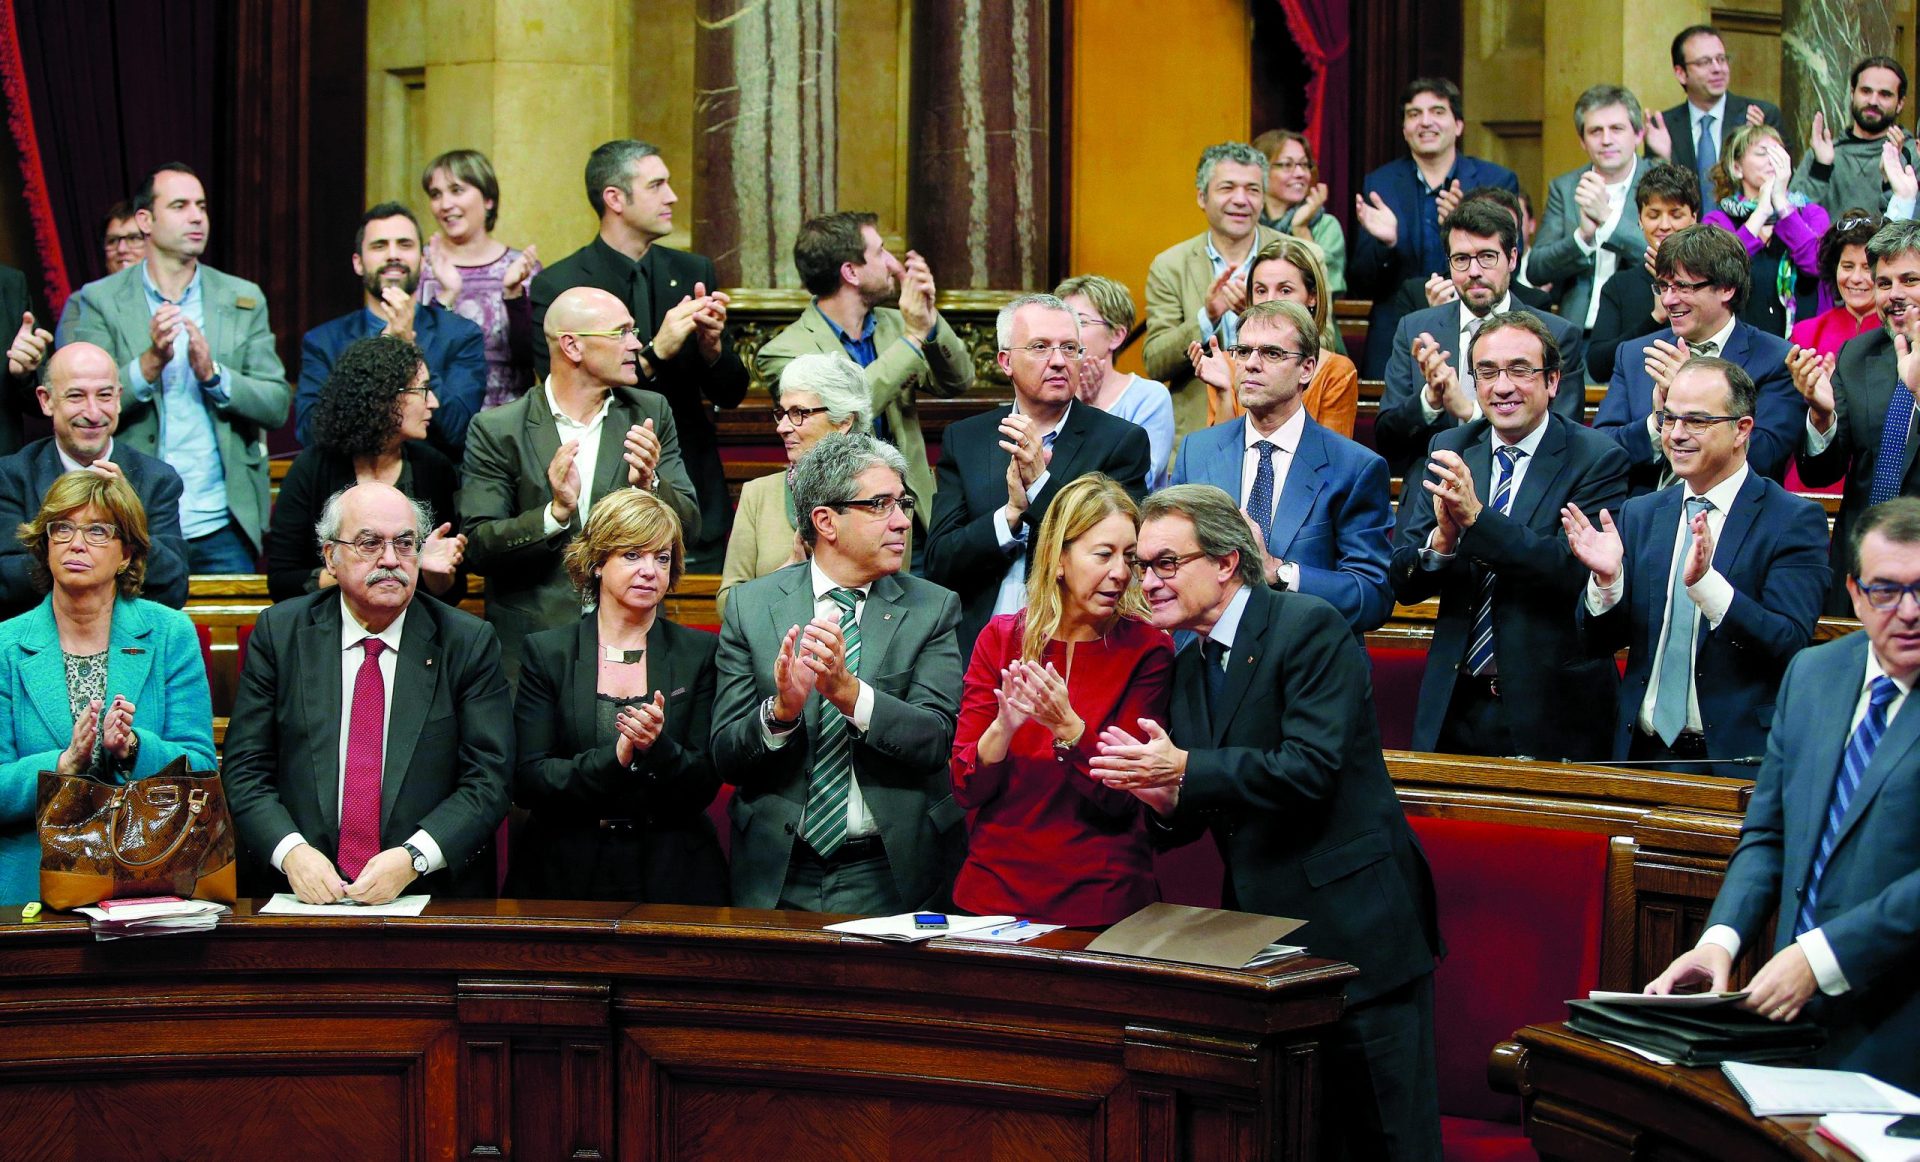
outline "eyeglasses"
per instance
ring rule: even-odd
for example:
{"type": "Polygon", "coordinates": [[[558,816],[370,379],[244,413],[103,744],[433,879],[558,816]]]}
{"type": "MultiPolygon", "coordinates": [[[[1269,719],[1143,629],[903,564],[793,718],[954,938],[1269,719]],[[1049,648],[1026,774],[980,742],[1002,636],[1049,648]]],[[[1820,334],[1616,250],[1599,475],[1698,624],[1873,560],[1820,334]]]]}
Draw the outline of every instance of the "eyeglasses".
{"type": "Polygon", "coordinates": [[[1083,330],[1090,327],[1098,327],[1109,328],[1110,324],[1103,318],[1092,317],[1085,315],[1077,315],[1079,323],[1083,330]]]}
{"type": "Polygon", "coordinates": [[[634,325],[617,329],[591,330],[575,330],[559,332],[563,334],[579,337],[603,337],[618,338],[624,341],[634,337],[639,333],[634,325]]]}
{"type": "Polygon", "coordinates": [[[825,413],[830,410],[825,406],[806,408],[796,406],[784,408],[776,407],[770,409],[776,427],[783,420],[795,428],[802,426],[813,415],[825,413]]]}
{"type": "Polygon", "coordinates": [[[1685,293],[1693,293],[1713,285],[1710,280],[1700,280],[1692,281],[1655,279],[1652,285],[1656,295],[1663,295],[1669,290],[1685,293]]]}
{"type": "Polygon", "coordinates": [[[1720,423],[1735,422],[1742,417],[1726,415],[1677,414],[1663,409],[1654,414],[1659,427],[1663,429],[1683,427],[1695,431],[1704,431],[1720,423]]]}
{"type": "Polygon", "coordinates": [[[383,557],[388,546],[392,548],[396,556],[403,560],[412,558],[418,550],[419,542],[413,534],[404,534],[391,538],[384,538],[368,535],[351,540],[331,539],[331,543],[349,548],[364,561],[377,561],[383,557]]]}
{"type": "Polygon", "coordinates": [[[840,510],[857,509],[878,519],[887,517],[897,508],[905,515],[911,517],[915,510],[916,504],[914,497],[909,494],[902,494],[898,496],[882,496],[838,502],[831,502],[828,506],[840,510]]]}
{"type": "Polygon", "coordinates": [[[1036,358],[1047,359],[1056,351],[1070,361],[1077,361],[1084,357],[1085,348],[1077,342],[1065,342],[1054,344],[1037,341],[1015,349],[1036,358]]]}
{"type": "Polygon", "coordinates": [[[1856,574],[1854,580],[1856,585],[1865,596],[1872,607],[1882,611],[1894,611],[1900,607],[1904,598],[1911,596],[1920,604],[1920,582],[1905,585],[1883,582],[1863,583],[1856,574]]]}
{"type": "Polygon", "coordinates": [[[1838,221],[1834,229],[1840,231],[1846,231],[1865,226],[1878,224],[1881,220],[1877,216],[1869,215],[1856,215],[1851,217],[1844,218],[1838,221]]]}
{"type": "Polygon", "coordinates": [[[1305,359],[1305,352],[1288,350],[1274,345],[1251,346],[1242,344],[1227,347],[1224,352],[1228,358],[1237,363],[1245,363],[1257,353],[1264,363],[1279,363],[1289,358],[1305,359]]]}
{"type": "Polygon", "coordinates": [[[1149,570],[1162,580],[1169,580],[1176,576],[1184,565],[1205,556],[1205,552],[1197,551],[1190,554],[1162,556],[1149,561],[1135,559],[1130,562],[1134,574],[1138,577],[1144,577],[1149,570]]]}
{"type": "Polygon", "coordinates": [[[1502,252],[1490,249],[1471,254],[1453,254],[1449,256],[1449,265],[1453,271],[1462,272],[1468,270],[1470,265],[1475,265],[1484,270],[1493,270],[1504,256],[1502,252]]]}
{"type": "Polygon", "coordinates": [[[107,235],[104,240],[104,248],[109,250],[121,248],[128,248],[144,244],[147,237],[144,232],[136,230],[128,233],[112,235],[107,235]]]}
{"type": "Polygon", "coordinates": [[[87,544],[100,546],[119,536],[118,528],[112,524],[96,523],[81,526],[69,521],[52,521],[46,527],[46,534],[49,542],[62,544],[72,541],[76,534],[82,535],[87,544]]]}
{"type": "Polygon", "coordinates": [[[1546,369],[1542,367],[1515,364],[1504,367],[1490,363],[1475,364],[1472,370],[1475,382],[1495,383],[1503,376],[1518,387],[1529,387],[1537,382],[1546,369]]]}
{"type": "Polygon", "coordinates": [[[419,394],[423,400],[430,398],[436,393],[431,385],[423,385],[417,387],[411,386],[401,389],[398,394],[402,396],[413,394],[419,394]]]}
{"type": "Polygon", "coordinates": [[[1696,67],[1725,66],[1729,65],[1731,59],[1729,55],[1722,53],[1713,56],[1701,57],[1682,61],[1688,67],[1696,67]]]}
{"type": "Polygon", "coordinates": [[[1276,160],[1270,163],[1270,169],[1285,172],[1294,171],[1311,172],[1313,168],[1313,162],[1305,159],[1287,159],[1283,160],[1276,160]]]}

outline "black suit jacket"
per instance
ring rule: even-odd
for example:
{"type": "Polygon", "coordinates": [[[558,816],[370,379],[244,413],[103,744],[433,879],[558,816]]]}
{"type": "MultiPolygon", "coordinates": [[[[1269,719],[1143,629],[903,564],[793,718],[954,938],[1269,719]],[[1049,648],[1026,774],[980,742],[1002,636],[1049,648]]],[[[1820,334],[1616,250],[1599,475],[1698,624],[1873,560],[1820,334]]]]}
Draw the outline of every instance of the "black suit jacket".
{"type": "Polygon", "coordinates": [[[536,633],[525,640],[514,707],[518,750],[514,776],[514,802],[532,812],[512,851],[508,894],[534,898],[627,899],[639,902],[725,906],[729,901],[727,866],[706,811],[720,783],[709,749],[718,635],[684,628],[662,617],[656,620],[647,640],[648,697],[657,692],[666,696],[666,728],[631,772],[617,763],[615,737],[599,730],[597,711],[599,642],[596,616],[590,613],[575,624],[536,633]],[[631,820],[628,829],[602,828],[602,819],[631,820]]]}
{"type": "MultiPolygon", "coordinates": [[[[38,380],[38,372],[16,378],[0,367],[0,455],[10,455],[22,448],[25,438],[24,415],[32,414],[36,408],[34,388],[38,380]]],[[[0,332],[9,345],[22,323],[23,315],[33,309],[24,272],[0,263],[0,332]]],[[[36,324],[51,331],[47,316],[36,313],[36,324]]]]}
{"type": "Polygon", "coordinates": [[[1431,873],[1395,794],[1382,757],[1367,659],[1345,619],[1321,598],[1261,588],[1252,587],[1227,660],[1227,677],[1220,705],[1208,708],[1204,653],[1194,640],[1176,657],[1169,717],[1173,741],[1190,752],[1172,828],[1155,827],[1162,841],[1181,842],[1202,827],[1212,829],[1226,862],[1225,907],[1308,920],[1299,936],[1314,955],[1349,961],[1361,972],[1348,989],[1348,1002],[1359,1004],[1430,972],[1441,950],[1431,873]]]}
{"type": "MultiPolygon", "coordinates": [[[[1883,327],[1856,337],[1841,346],[1832,380],[1835,399],[1833,439],[1819,456],[1808,455],[1803,435],[1796,458],[1802,483],[1819,488],[1844,481],[1842,503],[1831,538],[1830,565],[1832,572],[1826,610],[1832,615],[1852,616],[1852,609],[1843,581],[1852,568],[1849,546],[1851,524],[1866,513],[1879,455],[1883,423],[1898,378],[1892,337],[1883,327]]],[[[1916,451],[1920,449],[1920,434],[1908,439],[1900,475],[1899,496],[1920,496],[1920,471],[1916,471],[1916,451]]]]}
{"type": "MultiPolygon", "coordinates": [[[[380,840],[382,850],[400,845],[417,829],[424,829],[440,847],[449,867],[418,880],[408,891],[457,896],[495,895],[492,836],[509,809],[509,774],[515,750],[511,699],[501,669],[498,641],[490,625],[417,591],[407,612],[395,673],[385,755],[380,840]]],[[[251,895],[287,889],[286,877],[269,865],[273,849],[294,831],[337,865],[339,830],[339,740],[346,718],[342,687],[342,618],[340,589],[332,588],[266,608],[260,615],[251,638],[223,748],[222,776],[240,840],[253,857],[243,868],[252,878],[251,895]]]]}
{"type": "Polygon", "coordinates": [[[1574,618],[1574,604],[1590,574],[1571,554],[1560,521],[1560,508],[1571,502],[1596,521],[1601,508],[1617,511],[1627,496],[1627,455],[1607,437],[1549,414],[1546,431],[1504,516],[1492,509],[1492,430],[1485,419],[1440,433],[1432,446],[1462,455],[1485,509],[1461,537],[1453,558],[1436,571],[1422,568],[1421,551],[1435,525],[1433,506],[1418,477],[1410,478],[1399,511],[1390,576],[1397,601],[1410,604],[1438,595],[1440,607],[1422,681],[1412,741],[1414,750],[1434,750],[1459,676],[1465,672],[1474,614],[1486,570],[1495,570],[1493,629],[1497,662],[1512,741],[1521,753],[1540,758],[1602,759],[1610,753],[1617,670],[1612,659],[1587,656],[1574,618]]]}
{"type": "MultiPolygon", "coordinates": [[[[718,449],[713,407],[735,408],[744,397],[751,378],[728,333],[723,334],[721,356],[709,366],[691,337],[675,358],[659,369],[656,378],[639,386],[665,395],[673,411],[686,464],[698,498],[701,516],[700,535],[687,540],[710,545],[725,541],[731,509],[718,449]]],[[[719,289],[715,267],[710,258],[654,244],[637,264],[596,237],[593,242],[535,276],[531,290],[534,331],[541,332],[546,311],[562,291],[582,285],[604,289],[628,304],[643,339],[651,339],[671,308],[693,293],[697,282],[710,292],[719,289]]],[[[547,376],[549,354],[543,341],[535,344],[536,384],[547,376]]]]}
{"type": "MultiPolygon", "coordinates": [[[[33,556],[13,534],[21,524],[33,520],[55,480],[66,471],[53,437],[43,437],[0,461],[0,619],[10,618],[39,604],[45,592],[33,582],[33,556]]],[[[116,441],[110,456],[145,507],[150,543],[143,597],[175,609],[183,608],[188,596],[187,548],[179,524],[179,504],[183,486],[176,471],[164,462],[116,441]]]]}
{"type": "MultiPolygon", "coordinates": [[[[1747,110],[1749,106],[1758,106],[1762,109],[1764,123],[1778,129],[1782,127],[1782,113],[1772,102],[1740,96],[1729,92],[1726,96],[1725,115],[1719,127],[1719,157],[1724,159],[1727,140],[1732,133],[1747,124],[1747,110]]],[[[1696,170],[1696,151],[1688,103],[1684,101],[1662,112],[1663,120],[1671,135],[1671,161],[1689,170],[1696,170]]],[[[1711,196],[1703,196],[1703,202],[1711,203],[1711,196]]]]}
{"type": "MultiPolygon", "coordinates": [[[[924,565],[927,578],[958,593],[963,607],[959,631],[963,667],[989,618],[1011,558],[1000,549],[992,515],[1006,504],[1009,454],[999,447],[998,424],[1013,411],[1010,405],[957,422],[946,429],[936,470],[937,487],[924,565]]],[[[1054,441],[1048,480],[1022,517],[1030,544],[1059,488],[1087,473],[1102,472],[1118,481],[1137,501],[1144,497],[1151,456],[1147,434],[1139,425],[1076,401],[1054,441]]]]}

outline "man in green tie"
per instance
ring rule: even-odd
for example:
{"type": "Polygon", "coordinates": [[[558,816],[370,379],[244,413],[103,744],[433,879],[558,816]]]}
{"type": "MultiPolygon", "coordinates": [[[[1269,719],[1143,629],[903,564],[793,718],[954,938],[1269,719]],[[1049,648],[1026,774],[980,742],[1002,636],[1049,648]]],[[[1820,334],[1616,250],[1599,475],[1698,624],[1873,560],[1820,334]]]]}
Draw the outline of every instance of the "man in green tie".
{"type": "Polygon", "coordinates": [[[964,852],[963,810],[952,800],[948,769],[962,675],[956,632],[961,607],[954,593],[902,571],[914,505],[900,451],[868,435],[852,433],[826,436],[794,466],[793,496],[810,559],[737,587],[729,597],[721,629],[713,749],[716,765],[738,789],[730,804],[732,903],[743,906],[888,915],[939,903],[964,852]]]}

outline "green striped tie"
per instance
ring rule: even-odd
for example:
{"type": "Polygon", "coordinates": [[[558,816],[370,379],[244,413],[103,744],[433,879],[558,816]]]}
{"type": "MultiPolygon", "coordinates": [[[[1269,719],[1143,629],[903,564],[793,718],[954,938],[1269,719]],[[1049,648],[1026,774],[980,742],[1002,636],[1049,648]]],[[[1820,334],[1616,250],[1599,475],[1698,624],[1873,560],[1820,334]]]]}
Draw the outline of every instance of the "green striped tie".
{"type": "MultiPolygon", "coordinates": [[[[821,708],[818,736],[801,834],[802,839],[822,856],[831,856],[845,840],[848,826],[847,803],[852,783],[851,741],[847,720],[837,708],[828,703],[821,708]]],[[[857,676],[860,653],[860,636],[855,614],[860,594],[854,589],[835,588],[827,594],[840,608],[847,671],[857,676]]]]}

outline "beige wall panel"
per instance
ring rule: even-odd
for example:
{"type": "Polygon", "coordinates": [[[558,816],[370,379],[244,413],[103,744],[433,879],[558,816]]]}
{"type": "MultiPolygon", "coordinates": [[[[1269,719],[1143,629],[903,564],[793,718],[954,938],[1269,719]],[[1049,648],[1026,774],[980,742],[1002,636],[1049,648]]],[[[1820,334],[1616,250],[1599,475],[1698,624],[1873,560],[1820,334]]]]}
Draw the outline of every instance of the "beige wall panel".
{"type": "Polygon", "coordinates": [[[425,29],[427,25],[427,0],[377,0],[367,8],[368,37],[367,44],[367,61],[370,75],[388,69],[417,67],[425,63],[425,29]]]}
{"type": "Polygon", "coordinates": [[[839,0],[837,28],[837,208],[867,210],[879,215],[878,229],[891,245],[903,239],[907,209],[901,202],[906,161],[901,144],[907,93],[903,69],[910,0],[839,0]]]}
{"type": "Polygon", "coordinates": [[[502,61],[568,63],[604,65],[608,58],[608,47],[617,25],[616,9],[628,7],[609,0],[494,0],[493,59],[502,61]]]}
{"type": "Polygon", "coordinates": [[[538,243],[545,262],[557,261],[592,239],[597,226],[585,194],[582,176],[586,157],[595,146],[615,135],[611,102],[611,65],[555,67],[546,64],[504,63],[495,66],[500,108],[541,108],[548,115],[496,119],[493,158],[513,158],[513,164],[501,170],[503,211],[497,229],[512,244],[538,243]]]}
{"type": "Polygon", "coordinates": [[[430,65],[492,61],[496,51],[496,23],[494,14],[500,0],[426,0],[425,17],[425,39],[426,63],[430,65]]]}
{"type": "Polygon", "coordinates": [[[1512,168],[1532,197],[1542,198],[1540,147],[1543,102],[1542,71],[1546,17],[1543,0],[1468,0],[1464,15],[1462,90],[1468,129],[1461,147],[1468,153],[1512,168]]]}
{"type": "MultiPolygon", "coordinates": [[[[672,185],[680,200],[675,212],[676,231],[663,241],[676,249],[690,247],[689,225],[693,220],[698,191],[693,182],[695,168],[693,161],[695,70],[694,41],[695,29],[694,0],[645,0],[644,13],[636,15],[629,40],[629,95],[624,119],[616,118],[615,131],[653,143],[661,150],[672,176],[672,185]]],[[[584,151],[576,162],[576,170],[585,163],[584,151]]]]}

